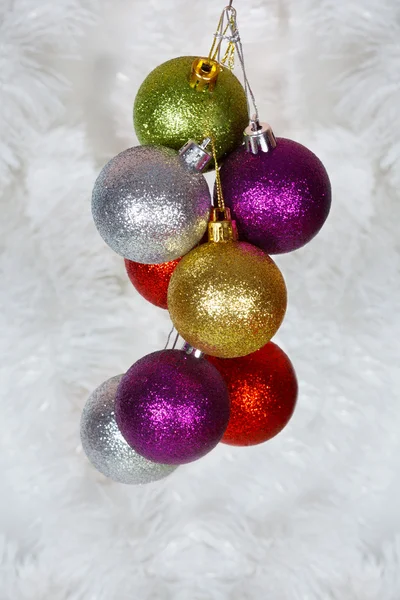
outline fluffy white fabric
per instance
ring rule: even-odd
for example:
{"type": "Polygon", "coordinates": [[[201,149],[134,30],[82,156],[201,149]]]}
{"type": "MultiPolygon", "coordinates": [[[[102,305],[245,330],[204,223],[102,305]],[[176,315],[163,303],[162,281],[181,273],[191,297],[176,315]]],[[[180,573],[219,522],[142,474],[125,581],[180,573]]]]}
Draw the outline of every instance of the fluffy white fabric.
{"type": "Polygon", "coordinates": [[[106,160],[135,141],[131,120],[132,100],[142,79],[156,65],[176,55],[206,53],[222,6],[212,0],[195,3],[184,0],[0,0],[0,181],[2,197],[1,242],[1,421],[0,600],[397,600],[400,596],[400,547],[398,497],[400,490],[399,315],[399,222],[400,90],[400,12],[396,0],[236,0],[248,69],[264,120],[271,122],[276,133],[305,143],[323,159],[331,176],[334,194],[331,216],[320,235],[303,250],[277,259],[288,282],[290,306],[277,340],[290,355],[301,383],[297,412],[285,431],[266,445],[245,449],[221,446],[201,461],[182,467],[166,481],[138,489],[112,483],[93,470],[82,453],[79,440],[80,411],[90,391],[108,377],[123,371],[141,356],[164,345],[170,326],[167,314],[142,300],[127,281],[121,260],[103,244],[90,218],[90,191],[97,173],[106,160]]]}

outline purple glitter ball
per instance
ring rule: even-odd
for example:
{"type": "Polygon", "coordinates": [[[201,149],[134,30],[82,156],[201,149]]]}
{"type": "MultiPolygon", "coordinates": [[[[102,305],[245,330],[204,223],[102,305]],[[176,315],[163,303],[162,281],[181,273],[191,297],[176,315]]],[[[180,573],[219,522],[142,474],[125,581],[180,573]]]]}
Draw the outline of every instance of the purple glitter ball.
{"type": "Polygon", "coordinates": [[[179,350],[164,350],[147,355],[135,363],[123,377],[117,391],[115,405],[115,415],[119,429],[130,446],[141,455],[150,460],[166,464],[182,464],[196,460],[212,450],[222,438],[228,423],[230,406],[227,388],[217,369],[203,358],[197,358],[179,350]]]}
{"type": "Polygon", "coordinates": [[[225,203],[231,210],[232,216],[236,221],[241,240],[249,242],[272,254],[286,253],[300,248],[312,239],[322,227],[329,213],[331,202],[331,187],[328,175],[323,165],[316,155],[299,143],[285,138],[277,138],[277,147],[265,153],[261,152],[256,155],[246,152],[245,146],[240,147],[226,158],[220,170],[221,180],[225,203]]]}

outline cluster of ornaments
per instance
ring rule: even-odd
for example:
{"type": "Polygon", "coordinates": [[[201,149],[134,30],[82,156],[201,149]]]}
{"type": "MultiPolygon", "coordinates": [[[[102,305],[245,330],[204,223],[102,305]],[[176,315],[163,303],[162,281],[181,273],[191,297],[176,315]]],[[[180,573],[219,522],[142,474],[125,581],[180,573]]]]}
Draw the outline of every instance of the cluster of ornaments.
{"type": "Polygon", "coordinates": [[[115,481],[132,484],[152,482],[169,475],[179,465],[199,459],[221,442],[244,447],[267,441],[279,433],[292,417],[297,397],[297,377],[288,356],[272,340],[284,318],[287,302],[285,279],[270,255],[289,252],[302,247],[317,234],[330,212],[331,192],[328,174],[319,159],[304,146],[289,139],[275,137],[269,125],[249,116],[245,90],[231,70],[213,58],[190,57],[171,59],[150,73],[139,89],[134,106],[134,126],[141,145],[128,149],[113,158],[102,170],[93,188],[92,205],[93,220],[104,241],[125,260],[126,271],[132,284],[145,299],[163,309],[168,309],[174,326],[185,342],[182,349],[164,349],[141,358],[125,373],[109,379],[92,393],[82,413],[81,440],[86,455],[98,470],[115,481]],[[213,200],[203,173],[215,167],[215,161],[221,162],[213,200]]]}

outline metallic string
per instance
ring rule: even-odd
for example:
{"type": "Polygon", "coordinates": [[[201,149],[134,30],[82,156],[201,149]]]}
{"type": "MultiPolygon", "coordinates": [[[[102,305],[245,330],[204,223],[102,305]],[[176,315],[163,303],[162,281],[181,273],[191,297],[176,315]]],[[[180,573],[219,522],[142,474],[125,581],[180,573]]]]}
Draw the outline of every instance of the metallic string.
{"type": "MultiPolygon", "coordinates": [[[[175,328],[173,325],[172,328],[169,333],[168,336],[167,341],[165,345],[163,350],[167,350],[169,345],[170,341],[172,335],[175,330],[175,328]]],[[[175,349],[179,339],[180,334],[177,331],[175,339],[172,346],[172,350],[174,350],[175,349]]]]}
{"type": "Polygon", "coordinates": [[[222,12],[217,28],[217,31],[214,35],[214,39],[209,54],[209,58],[213,60],[217,60],[224,65],[228,59],[228,64],[231,71],[234,67],[234,52],[235,46],[232,40],[231,41],[231,36],[227,36],[228,30],[230,25],[229,18],[227,23],[224,28],[225,13],[226,9],[222,12]],[[221,48],[223,39],[228,41],[227,49],[222,60],[221,58],[221,48]]]}
{"type": "Polygon", "coordinates": [[[213,135],[211,138],[212,152],[215,165],[216,184],[218,207],[221,211],[224,211],[225,207],[220,176],[216,153],[215,142],[213,135]]]}
{"type": "Polygon", "coordinates": [[[254,94],[249,82],[245,65],[243,49],[240,35],[237,24],[237,15],[236,11],[232,6],[232,1],[223,10],[218,24],[216,33],[214,35],[214,40],[210,50],[209,57],[223,64],[228,63],[229,68],[233,69],[234,59],[234,53],[235,49],[241,66],[243,76],[249,117],[252,124],[257,128],[259,119],[259,113],[254,94]],[[228,43],[224,57],[221,60],[221,47],[224,40],[228,43]],[[254,109],[254,116],[252,114],[250,100],[254,109]]]}
{"type": "Polygon", "coordinates": [[[170,340],[171,337],[175,329],[174,325],[173,324],[172,328],[169,333],[168,336],[166,343],[164,347],[164,349],[165,351],[168,347],[170,340]]]}
{"type": "Polygon", "coordinates": [[[175,349],[180,335],[179,333],[179,331],[176,335],[172,348],[173,350],[175,349]]]}

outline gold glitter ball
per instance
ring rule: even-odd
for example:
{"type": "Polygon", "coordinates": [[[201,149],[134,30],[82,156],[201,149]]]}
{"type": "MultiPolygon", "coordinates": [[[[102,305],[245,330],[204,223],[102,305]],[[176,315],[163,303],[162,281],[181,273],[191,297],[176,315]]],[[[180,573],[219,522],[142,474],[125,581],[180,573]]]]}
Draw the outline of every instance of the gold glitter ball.
{"type": "Polygon", "coordinates": [[[181,336],[192,346],[210,355],[225,358],[244,356],[257,350],[266,344],[277,331],[283,320],[287,304],[287,292],[282,274],[272,259],[263,251],[247,243],[234,241],[222,243],[208,242],[192,250],[181,260],[172,276],[168,291],[168,307],[173,324],[181,336]]]}
{"type": "Polygon", "coordinates": [[[221,158],[242,144],[244,130],[248,124],[248,114],[245,93],[242,85],[229,69],[221,67],[212,92],[207,89],[200,91],[190,86],[192,64],[196,57],[188,56],[172,59],[162,64],[152,71],[144,81],[137,94],[134,105],[134,125],[137,136],[141,144],[162,145],[178,150],[190,139],[199,143],[206,137],[213,136],[215,140],[217,159],[221,158]]]}

